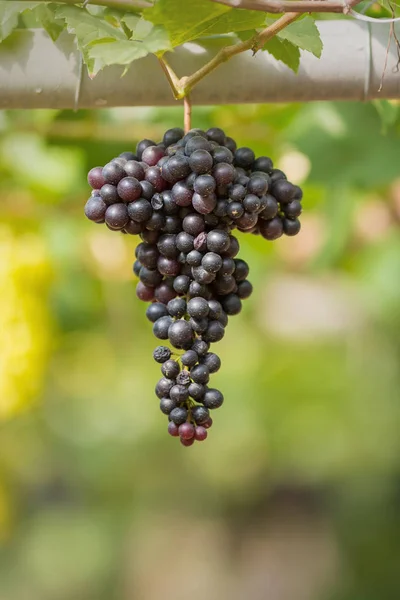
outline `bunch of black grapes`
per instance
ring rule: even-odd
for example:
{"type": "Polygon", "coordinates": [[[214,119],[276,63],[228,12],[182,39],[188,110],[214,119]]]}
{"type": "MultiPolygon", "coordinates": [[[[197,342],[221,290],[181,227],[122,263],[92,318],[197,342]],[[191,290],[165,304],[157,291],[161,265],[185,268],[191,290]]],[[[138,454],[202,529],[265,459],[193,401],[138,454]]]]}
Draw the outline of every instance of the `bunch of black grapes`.
{"type": "Polygon", "coordinates": [[[248,279],[249,267],[245,261],[238,258],[239,242],[232,234],[233,229],[260,235],[267,240],[275,240],[283,235],[293,236],[299,233],[302,192],[299,187],[290,183],[282,171],[274,168],[271,159],[265,156],[256,158],[253,151],[246,147],[237,148],[235,141],[218,128],[212,128],[205,132],[195,128],[185,134],[180,128],[167,130],[160,144],[146,139],[139,142],[135,153],[125,152],[102,167],[94,167],[87,176],[93,192],[85,207],[85,216],[97,223],[105,223],[109,229],[140,236],[133,271],[139,279],[136,290],[138,298],[150,303],[145,314],[153,324],[153,333],[160,340],[169,341],[169,346],[159,345],[152,356],[161,366],[162,377],[155,386],[161,410],[169,419],[168,432],[186,446],[205,439],[212,422],[210,412],[222,405],[224,398],[220,391],[209,386],[210,375],[219,370],[221,362],[217,354],[210,351],[210,345],[223,339],[229,318],[241,311],[242,301],[252,294],[252,286],[248,279]]]}

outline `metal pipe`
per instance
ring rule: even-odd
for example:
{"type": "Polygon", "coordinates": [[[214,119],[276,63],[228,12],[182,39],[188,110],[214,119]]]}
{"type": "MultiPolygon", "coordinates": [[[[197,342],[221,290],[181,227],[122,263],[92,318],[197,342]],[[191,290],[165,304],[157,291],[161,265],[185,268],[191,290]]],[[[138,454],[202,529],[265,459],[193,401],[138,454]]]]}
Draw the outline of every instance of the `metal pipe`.
{"type": "MultiPolygon", "coordinates": [[[[297,75],[265,52],[259,52],[253,57],[251,52],[236,56],[200,82],[191,95],[193,104],[253,103],[325,100],[342,100],[361,101],[378,98],[400,99],[400,74],[395,71],[397,57],[394,44],[390,47],[383,89],[378,92],[384,66],[389,33],[389,25],[364,23],[348,20],[318,21],[324,48],[322,56],[319,60],[307,52],[302,52],[301,65],[297,75]]],[[[104,69],[94,80],[90,80],[84,68],[80,69],[80,58],[72,37],[66,33],[62,34],[55,45],[43,30],[24,30],[13,33],[12,44],[0,45],[0,108],[92,108],[117,106],[172,105],[176,102],[154,55],[134,62],[125,76],[121,77],[123,67],[114,66],[104,69]]],[[[194,72],[210,58],[215,50],[206,50],[198,45],[188,44],[169,55],[170,63],[180,76],[194,72]]]]}

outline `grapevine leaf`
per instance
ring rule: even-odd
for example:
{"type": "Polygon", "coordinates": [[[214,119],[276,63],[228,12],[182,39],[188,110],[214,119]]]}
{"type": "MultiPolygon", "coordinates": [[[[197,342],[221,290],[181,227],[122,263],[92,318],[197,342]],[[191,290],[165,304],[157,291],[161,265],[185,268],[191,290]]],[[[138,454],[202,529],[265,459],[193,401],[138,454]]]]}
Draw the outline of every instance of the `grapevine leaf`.
{"type": "Polygon", "coordinates": [[[322,52],[323,46],[318,29],[313,18],[308,16],[303,18],[290,24],[276,35],[282,40],[286,40],[303,50],[307,51],[320,58],[322,52]]]}
{"type": "Polygon", "coordinates": [[[298,47],[287,40],[279,38],[275,36],[262,48],[272,55],[277,60],[281,61],[296,73],[298,70],[300,62],[300,52],[298,47]]]}
{"type": "Polygon", "coordinates": [[[46,31],[53,41],[56,41],[59,36],[63,30],[65,26],[62,20],[56,18],[55,13],[57,6],[50,4],[48,5],[41,3],[34,9],[34,13],[35,17],[42,26],[46,31]]]}
{"type": "Polygon", "coordinates": [[[159,0],[153,8],[144,11],[144,17],[156,25],[163,25],[169,34],[172,46],[175,47],[184,43],[204,36],[217,35],[261,27],[265,21],[265,16],[262,12],[236,9],[221,5],[211,3],[207,0],[159,0]],[[177,19],[177,15],[182,15],[182,19],[177,19]]]}
{"type": "Polygon", "coordinates": [[[77,43],[78,47],[82,54],[84,61],[88,68],[89,74],[92,78],[104,65],[99,64],[94,58],[89,55],[89,45],[98,40],[105,40],[108,42],[111,40],[127,40],[123,30],[114,26],[102,19],[89,13],[87,10],[73,6],[59,7],[56,11],[56,17],[65,20],[68,31],[76,36],[77,43]]]}
{"type": "Polygon", "coordinates": [[[113,64],[128,65],[135,60],[143,57],[150,53],[163,52],[171,48],[168,36],[164,28],[160,26],[156,26],[143,19],[133,19],[124,17],[124,20],[133,31],[131,40],[98,40],[93,42],[88,50],[90,58],[96,60],[96,66],[93,72],[94,75],[105,66],[108,66],[113,64]]]}
{"type": "Polygon", "coordinates": [[[19,16],[27,10],[32,10],[41,3],[38,1],[34,2],[16,1],[2,0],[0,3],[0,42],[7,38],[18,25],[19,16]]]}

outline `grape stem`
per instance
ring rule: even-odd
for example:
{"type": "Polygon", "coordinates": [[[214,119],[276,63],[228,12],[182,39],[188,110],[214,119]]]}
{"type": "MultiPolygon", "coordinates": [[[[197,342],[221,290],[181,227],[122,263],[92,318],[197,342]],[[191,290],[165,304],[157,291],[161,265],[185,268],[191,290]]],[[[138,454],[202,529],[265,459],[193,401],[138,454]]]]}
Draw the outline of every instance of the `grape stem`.
{"type": "Polygon", "coordinates": [[[320,13],[339,13],[348,14],[353,6],[358,4],[363,0],[272,0],[211,0],[214,2],[226,5],[235,8],[264,11],[271,13],[275,13],[296,12],[300,14],[309,12],[320,13]]]}
{"type": "Polygon", "coordinates": [[[184,105],[184,130],[186,134],[191,128],[191,122],[192,106],[191,102],[190,95],[187,94],[183,99],[184,105]]]}
{"type": "Polygon", "coordinates": [[[248,40],[222,48],[210,61],[191,75],[179,78],[162,55],[158,57],[173,92],[175,99],[184,99],[197,84],[220,65],[236,55],[246,51],[251,50],[255,53],[267,43],[272,38],[278,33],[301,16],[299,13],[291,12],[284,15],[275,21],[263,30],[248,40]]]}

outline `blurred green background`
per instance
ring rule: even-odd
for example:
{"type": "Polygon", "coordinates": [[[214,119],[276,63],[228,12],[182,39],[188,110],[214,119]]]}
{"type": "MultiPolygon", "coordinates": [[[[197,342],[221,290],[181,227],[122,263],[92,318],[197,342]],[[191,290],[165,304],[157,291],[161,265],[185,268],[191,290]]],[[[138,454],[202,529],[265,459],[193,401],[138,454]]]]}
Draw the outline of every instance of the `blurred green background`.
{"type": "Polygon", "coordinates": [[[136,240],[86,221],[82,210],[88,195],[87,170],[134,146],[141,137],[160,139],[165,129],[181,124],[182,109],[135,108],[92,111],[0,111],[0,427],[0,600],[181,600],[191,598],[242,600],[398,600],[400,596],[400,168],[400,124],[396,105],[314,103],[305,105],[195,107],[194,127],[222,126],[239,144],[252,146],[257,154],[267,154],[305,191],[301,235],[271,243],[250,235],[240,235],[241,255],[250,263],[254,292],[218,347],[224,365],[213,381],[225,394],[225,404],[216,414],[208,441],[187,450],[169,436],[153,390],[160,370],[150,356],[156,343],[144,314],[146,306],[136,299],[132,265],[136,240]]]}

